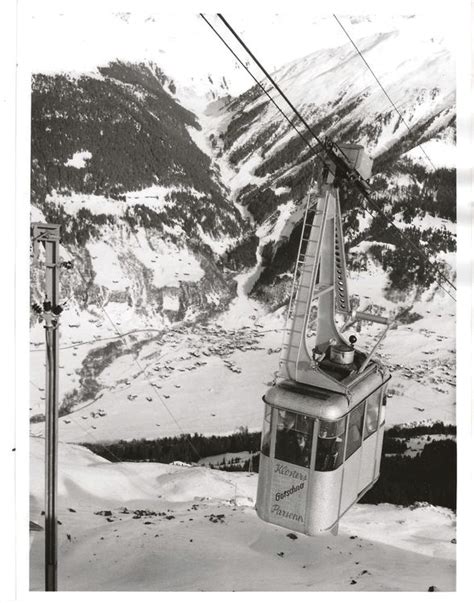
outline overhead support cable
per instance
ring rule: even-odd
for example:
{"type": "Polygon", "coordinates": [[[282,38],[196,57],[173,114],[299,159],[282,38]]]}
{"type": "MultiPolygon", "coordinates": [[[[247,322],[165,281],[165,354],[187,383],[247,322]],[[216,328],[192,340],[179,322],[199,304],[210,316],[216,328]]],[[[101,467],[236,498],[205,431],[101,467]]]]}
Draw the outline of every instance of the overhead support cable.
{"type": "MultiPolygon", "coordinates": [[[[397,114],[410,133],[413,134],[413,131],[404,118],[402,114],[394,103],[383,85],[367,61],[363,54],[341,22],[334,13],[333,16],[347,37],[370,72],[397,114]]],[[[420,143],[413,148],[419,147],[434,170],[436,169],[433,163],[423,147],[420,143]]]]}
{"type": "Polygon", "coordinates": [[[325,144],[323,142],[314,132],[306,120],[278,85],[269,73],[241,38],[223,16],[222,14],[218,13],[217,16],[224,24],[246,51],[268,80],[286,102],[301,122],[307,129],[319,144],[321,147],[325,148],[325,144]]]}
{"type": "MultiPolygon", "coordinates": [[[[232,34],[262,72],[273,87],[286,102],[290,108],[310,134],[317,141],[321,148],[320,152],[324,151],[336,168],[339,170],[366,196],[369,188],[368,184],[355,169],[351,167],[344,153],[338,146],[328,139],[321,139],[314,131],[307,121],[276,82],[250,49],[243,40],[226,20],[221,13],[217,13],[218,17],[232,34]]],[[[335,177],[335,175],[329,163],[323,158],[322,160],[324,164],[335,177]]],[[[307,142],[311,149],[313,148],[311,144],[307,142]]],[[[285,114],[285,119],[289,119],[285,114]]],[[[228,46],[226,42],[224,40],[225,45],[228,46]]],[[[223,38],[218,34],[221,39],[223,38]]]]}
{"type": "Polygon", "coordinates": [[[202,12],[200,14],[201,18],[203,19],[215,34],[232,54],[240,64],[251,77],[257,85],[269,99],[283,117],[297,133],[308,147],[317,155],[321,152],[312,146],[310,142],[301,132],[296,126],[295,124],[286,114],[263,85],[250,70],[248,67],[240,58],[209,21],[202,12]]]}

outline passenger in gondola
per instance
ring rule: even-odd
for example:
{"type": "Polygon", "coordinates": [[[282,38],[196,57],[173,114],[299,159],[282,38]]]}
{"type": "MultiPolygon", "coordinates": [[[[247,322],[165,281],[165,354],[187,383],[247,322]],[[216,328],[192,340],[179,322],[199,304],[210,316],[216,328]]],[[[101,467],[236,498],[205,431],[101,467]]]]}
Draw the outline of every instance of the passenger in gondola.
{"type": "Polygon", "coordinates": [[[309,435],[300,432],[296,432],[297,441],[299,446],[298,461],[296,464],[301,465],[299,466],[309,467],[311,452],[311,448],[310,439],[309,435]]]}
{"type": "Polygon", "coordinates": [[[339,454],[340,454],[343,444],[343,440],[340,436],[335,438],[320,438],[318,441],[318,445],[316,459],[316,469],[319,471],[333,471],[338,465],[339,454]]]}
{"type": "Polygon", "coordinates": [[[321,421],[316,454],[315,470],[320,471],[332,471],[341,465],[344,446],[344,427],[333,422],[329,422],[321,421]]]}
{"type": "Polygon", "coordinates": [[[292,413],[280,413],[280,424],[278,428],[276,440],[275,456],[277,459],[286,461],[301,466],[308,467],[310,458],[311,448],[308,435],[295,430],[295,415],[292,413]]]}

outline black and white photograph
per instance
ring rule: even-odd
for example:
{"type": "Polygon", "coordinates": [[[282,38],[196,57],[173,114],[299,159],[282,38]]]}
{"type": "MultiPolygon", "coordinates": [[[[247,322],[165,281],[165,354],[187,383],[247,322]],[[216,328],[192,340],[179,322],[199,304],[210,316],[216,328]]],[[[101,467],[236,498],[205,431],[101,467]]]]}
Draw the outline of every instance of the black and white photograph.
{"type": "Polygon", "coordinates": [[[21,465],[16,461],[16,522],[28,537],[25,562],[17,562],[25,597],[38,592],[150,593],[429,592],[457,593],[458,539],[470,540],[457,517],[470,476],[460,485],[471,448],[460,459],[458,435],[471,431],[471,277],[469,158],[459,161],[472,113],[460,75],[469,53],[470,29],[460,30],[461,12],[470,17],[469,3],[378,5],[346,3],[214,7],[132,2],[19,2],[16,8],[16,202],[24,222],[15,252],[26,264],[17,280],[25,293],[16,304],[23,363],[16,368],[16,433],[21,435],[21,465]]]}

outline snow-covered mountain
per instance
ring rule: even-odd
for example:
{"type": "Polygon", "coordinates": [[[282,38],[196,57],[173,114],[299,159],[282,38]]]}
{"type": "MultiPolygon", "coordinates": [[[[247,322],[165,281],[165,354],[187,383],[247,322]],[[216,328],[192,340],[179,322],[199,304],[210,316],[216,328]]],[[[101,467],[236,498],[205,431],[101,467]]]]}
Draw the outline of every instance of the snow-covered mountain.
{"type": "MultiPolygon", "coordinates": [[[[163,354],[171,364],[180,363],[190,395],[200,399],[196,413],[188,413],[189,397],[176,390],[180,425],[208,433],[232,430],[243,422],[256,429],[260,422],[260,407],[254,403],[277,367],[277,358],[265,350],[278,349],[283,312],[298,242],[301,206],[312,175],[311,161],[300,139],[256,87],[235,98],[212,99],[207,88],[190,81],[188,87],[153,63],[128,63],[117,61],[88,75],[38,75],[33,78],[32,127],[32,219],[57,221],[63,225],[63,258],[75,261],[72,270],[62,270],[61,291],[67,302],[61,326],[63,412],[91,405],[91,412],[106,406],[108,417],[96,427],[103,438],[147,436],[177,432],[165,410],[151,423],[150,384],[154,373],[164,379],[163,354]],[[209,354],[208,366],[184,366],[189,349],[209,354]],[[222,355],[249,369],[240,373],[223,368],[223,379],[216,385],[222,355]],[[127,397],[140,394],[134,406],[127,397]],[[222,413],[222,398],[230,407],[222,413]]],[[[362,142],[374,158],[373,198],[408,233],[433,253],[432,258],[453,279],[454,260],[455,176],[451,160],[455,137],[455,96],[453,59],[442,39],[411,27],[374,33],[370,19],[357,25],[370,28],[358,44],[410,127],[409,132],[350,44],[322,48],[275,71],[274,76],[319,135],[328,135],[338,142],[362,142]],[[419,141],[437,169],[425,161],[419,141]]],[[[400,329],[381,349],[389,362],[401,364],[408,351],[413,354],[410,370],[437,369],[453,371],[454,311],[452,301],[437,285],[418,257],[409,253],[381,219],[373,219],[363,211],[360,199],[346,187],[341,191],[352,291],[368,309],[402,316],[400,329]],[[413,350],[414,337],[420,339],[420,349],[413,350]]],[[[403,394],[417,386],[412,378],[402,374],[395,423],[423,418],[453,420],[453,384],[424,383],[408,397],[403,394]],[[438,400],[421,418],[414,409],[420,396],[438,400]]],[[[42,414],[42,327],[32,325],[32,415],[42,414]]],[[[41,264],[32,265],[32,298],[42,299],[41,264]]],[[[89,438],[71,422],[63,424],[66,437],[75,441],[89,438]]],[[[377,331],[365,326],[360,335],[361,346],[369,346],[377,331]]],[[[181,389],[175,373],[168,382],[181,389]]],[[[42,422],[33,424],[34,433],[42,432],[42,422]]]]}
{"type": "MultiPolygon", "coordinates": [[[[454,125],[455,109],[455,67],[453,57],[442,39],[432,37],[417,39],[415,49],[413,33],[402,30],[375,34],[358,41],[358,49],[383,85],[384,91],[379,87],[362,59],[349,42],[342,47],[319,50],[305,57],[296,59],[273,74],[275,80],[312,126],[316,134],[324,134],[339,142],[356,142],[362,144],[373,158],[378,158],[409,134],[407,126],[412,130],[411,144],[429,140],[446,127],[454,125]],[[387,94],[401,113],[402,119],[387,98],[387,94]]],[[[284,130],[292,139],[296,135],[262,93],[255,88],[256,99],[245,96],[233,106],[235,113],[258,116],[259,125],[263,130],[272,125],[280,127],[272,135],[271,141],[282,147],[286,141],[282,134],[284,130]]],[[[235,141],[236,149],[260,133],[250,128],[235,141]]],[[[276,99],[286,112],[291,113],[284,100],[276,99]]],[[[450,158],[446,157],[440,165],[445,167],[450,158]]]]}
{"type": "MultiPolygon", "coordinates": [[[[235,286],[215,264],[220,254],[241,239],[245,224],[239,212],[227,198],[224,183],[212,168],[209,158],[196,147],[188,129],[200,129],[196,116],[179,105],[172,96],[173,84],[155,65],[114,63],[100,69],[99,76],[69,77],[65,75],[34,76],[32,92],[32,219],[61,223],[66,260],[71,254],[77,267],[70,275],[63,274],[62,290],[77,314],[100,302],[120,304],[161,324],[167,313],[175,319],[184,317],[187,311],[204,311],[221,306],[231,298],[235,286]]],[[[41,277],[34,271],[34,282],[41,277]]]]}

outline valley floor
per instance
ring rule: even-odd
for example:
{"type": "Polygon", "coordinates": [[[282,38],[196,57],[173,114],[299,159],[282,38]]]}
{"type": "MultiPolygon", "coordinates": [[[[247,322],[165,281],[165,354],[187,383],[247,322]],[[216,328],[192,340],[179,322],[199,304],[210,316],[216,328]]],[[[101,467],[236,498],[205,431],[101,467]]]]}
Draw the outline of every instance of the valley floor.
{"type": "MultiPolygon", "coordinates": [[[[95,377],[100,392],[93,399],[77,404],[69,415],[60,418],[60,438],[69,442],[89,442],[121,439],[146,438],[151,439],[184,433],[220,434],[232,432],[242,425],[254,430],[261,430],[263,410],[261,398],[272,381],[278,368],[278,359],[282,336],[282,317],[270,314],[258,320],[250,320],[247,312],[247,322],[231,329],[224,317],[207,327],[197,325],[169,330],[160,342],[156,332],[136,333],[125,340],[131,345],[142,342],[138,355],[134,356],[124,346],[119,355],[97,371],[95,377]]],[[[402,325],[390,333],[380,349],[380,357],[392,373],[387,411],[387,425],[425,421],[438,421],[455,424],[455,360],[454,319],[448,316],[441,320],[427,316],[413,325],[402,325]]],[[[105,345],[109,341],[62,350],[61,378],[64,382],[61,392],[90,380],[90,374],[73,369],[69,362],[72,354],[84,354],[105,345]]],[[[32,354],[31,374],[33,383],[40,384],[44,369],[42,348],[38,346],[38,352],[32,354]]],[[[44,393],[32,386],[32,414],[44,409],[44,393]]],[[[363,340],[367,350],[377,338],[377,327],[364,327],[363,340]]],[[[31,434],[44,435],[44,422],[31,423],[31,434]]]]}

